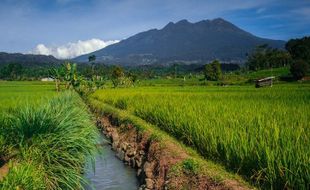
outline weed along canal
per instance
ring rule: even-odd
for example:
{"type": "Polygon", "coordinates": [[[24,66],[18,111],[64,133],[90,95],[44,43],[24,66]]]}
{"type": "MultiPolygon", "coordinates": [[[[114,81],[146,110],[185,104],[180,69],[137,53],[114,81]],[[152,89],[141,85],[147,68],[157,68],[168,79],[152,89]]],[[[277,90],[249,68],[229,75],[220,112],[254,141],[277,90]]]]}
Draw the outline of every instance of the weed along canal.
{"type": "Polygon", "coordinates": [[[99,190],[135,190],[139,188],[137,177],[136,179],[136,174],[135,170],[125,164],[115,156],[115,152],[111,151],[111,146],[107,143],[108,141],[105,136],[102,135],[100,141],[102,149],[102,153],[96,156],[96,161],[93,168],[91,162],[87,167],[86,178],[90,181],[90,185],[85,189],[90,190],[94,189],[99,190]]]}

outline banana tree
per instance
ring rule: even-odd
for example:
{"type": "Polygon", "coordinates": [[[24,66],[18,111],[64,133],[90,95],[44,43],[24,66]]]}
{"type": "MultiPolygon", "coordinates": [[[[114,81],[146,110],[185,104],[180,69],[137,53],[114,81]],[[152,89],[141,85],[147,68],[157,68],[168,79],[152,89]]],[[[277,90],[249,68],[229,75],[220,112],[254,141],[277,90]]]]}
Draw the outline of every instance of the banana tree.
{"type": "Polygon", "coordinates": [[[56,91],[59,92],[60,90],[60,84],[62,76],[62,72],[61,68],[51,68],[49,71],[49,73],[54,80],[55,82],[56,91]]]}
{"type": "Polygon", "coordinates": [[[78,79],[77,68],[76,64],[72,64],[68,62],[64,65],[65,67],[65,78],[64,78],[66,82],[66,88],[69,89],[76,86],[77,84],[78,86],[78,79]]]}

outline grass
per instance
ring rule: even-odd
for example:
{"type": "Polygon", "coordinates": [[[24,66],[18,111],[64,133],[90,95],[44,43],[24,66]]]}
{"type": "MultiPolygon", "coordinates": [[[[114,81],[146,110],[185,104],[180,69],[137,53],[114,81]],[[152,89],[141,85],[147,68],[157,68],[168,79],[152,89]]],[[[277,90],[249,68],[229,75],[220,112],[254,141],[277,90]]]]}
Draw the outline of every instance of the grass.
{"type": "Polygon", "coordinates": [[[277,85],[271,88],[256,89],[252,86],[216,87],[145,87],[126,89],[106,89],[95,92],[92,97],[105,103],[125,110],[159,127],[183,142],[193,147],[206,158],[222,163],[226,168],[242,175],[260,187],[268,189],[272,188],[277,189],[281,188],[308,189],[310,182],[310,143],[309,139],[310,133],[310,84],[287,84],[285,85],[277,85]]]}
{"type": "MultiPolygon", "coordinates": [[[[57,95],[52,90],[51,85],[42,85],[38,83],[28,86],[18,83],[11,83],[6,86],[1,86],[1,90],[5,89],[8,97],[3,101],[7,101],[11,95],[21,99],[25,93],[29,97],[28,101],[17,105],[13,103],[5,106],[6,110],[1,112],[0,119],[0,154],[1,166],[6,163],[10,166],[10,171],[0,183],[0,189],[83,189],[83,186],[86,182],[82,175],[84,166],[88,159],[93,159],[97,151],[96,145],[98,138],[98,132],[92,121],[87,109],[85,105],[77,94],[73,92],[63,92],[57,95]],[[17,107],[18,108],[10,108],[10,106],[17,107]],[[31,93],[32,90],[38,93],[31,93]],[[29,88],[30,92],[25,89],[29,88]]],[[[2,96],[6,95],[1,91],[2,96]]]]}

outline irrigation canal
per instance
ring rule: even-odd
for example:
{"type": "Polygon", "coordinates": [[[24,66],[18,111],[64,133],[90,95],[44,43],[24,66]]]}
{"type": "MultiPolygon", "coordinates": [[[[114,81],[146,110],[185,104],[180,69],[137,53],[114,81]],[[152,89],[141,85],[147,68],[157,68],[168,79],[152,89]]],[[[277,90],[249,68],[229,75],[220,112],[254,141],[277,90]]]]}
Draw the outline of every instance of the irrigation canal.
{"type": "Polygon", "coordinates": [[[86,189],[91,190],[93,189],[98,190],[137,190],[139,186],[135,170],[126,165],[120,160],[115,156],[115,152],[112,151],[110,145],[103,142],[107,141],[103,135],[101,140],[102,142],[103,154],[97,155],[95,165],[95,171],[92,167],[90,163],[87,168],[86,177],[91,183],[93,187],[86,187],[86,189]]]}

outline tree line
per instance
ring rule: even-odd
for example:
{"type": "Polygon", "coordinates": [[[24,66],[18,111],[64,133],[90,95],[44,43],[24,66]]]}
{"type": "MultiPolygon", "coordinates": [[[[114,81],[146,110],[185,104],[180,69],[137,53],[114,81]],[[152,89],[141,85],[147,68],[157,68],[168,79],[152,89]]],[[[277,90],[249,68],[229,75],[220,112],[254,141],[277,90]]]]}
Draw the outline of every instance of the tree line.
{"type": "MultiPolygon", "coordinates": [[[[91,80],[95,76],[101,80],[111,80],[114,86],[132,85],[139,79],[149,79],[168,76],[174,78],[182,78],[186,75],[191,76],[192,73],[203,73],[206,80],[221,80],[224,72],[229,71],[243,70],[254,71],[282,67],[290,67],[290,70],[293,77],[298,80],[302,78],[308,74],[310,70],[310,37],[306,37],[299,39],[292,39],[287,42],[284,49],[275,49],[265,45],[258,46],[251,54],[247,55],[247,60],[244,67],[241,68],[239,64],[227,63],[221,63],[217,60],[215,60],[210,63],[204,65],[198,64],[190,64],[174,63],[170,65],[145,65],[134,67],[124,67],[108,65],[96,62],[96,56],[94,55],[89,56],[89,63],[75,64],[76,71],[77,75],[82,76],[86,79],[91,80]]],[[[37,80],[46,77],[51,77],[50,67],[39,66],[25,67],[19,63],[10,63],[0,67],[0,79],[5,80],[37,80]]],[[[62,69],[66,68],[58,65],[54,68],[62,69]]]]}
{"type": "Polygon", "coordinates": [[[280,67],[289,66],[292,76],[297,80],[301,79],[309,73],[310,65],[310,37],[304,37],[300,39],[292,39],[287,42],[285,46],[285,50],[269,48],[268,45],[264,45],[258,46],[252,54],[248,56],[248,59],[246,63],[246,68],[251,71],[255,71],[265,69],[276,68],[280,67]]]}

